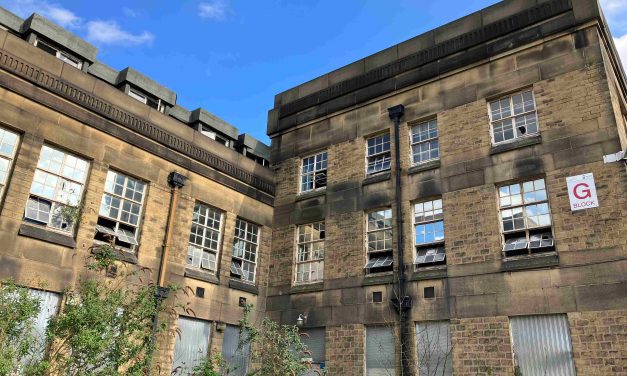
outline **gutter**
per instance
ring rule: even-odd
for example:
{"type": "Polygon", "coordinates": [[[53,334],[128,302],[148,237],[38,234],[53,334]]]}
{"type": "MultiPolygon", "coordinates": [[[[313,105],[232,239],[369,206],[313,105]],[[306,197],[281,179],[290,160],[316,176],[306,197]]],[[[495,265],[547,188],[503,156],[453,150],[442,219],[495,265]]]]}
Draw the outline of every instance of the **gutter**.
{"type": "Polygon", "coordinates": [[[403,220],[401,178],[400,139],[400,127],[401,119],[404,114],[404,106],[401,104],[388,108],[389,118],[394,122],[395,166],[395,193],[397,232],[398,262],[397,274],[398,273],[397,297],[392,299],[392,303],[399,316],[400,335],[399,348],[399,352],[401,356],[401,376],[407,376],[412,375],[412,369],[410,359],[410,345],[411,341],[407,322],[409,309],[411,309],[412,301],[410,296],[406,295],[406,283],[404,260],[404,231],[403,220]]]}

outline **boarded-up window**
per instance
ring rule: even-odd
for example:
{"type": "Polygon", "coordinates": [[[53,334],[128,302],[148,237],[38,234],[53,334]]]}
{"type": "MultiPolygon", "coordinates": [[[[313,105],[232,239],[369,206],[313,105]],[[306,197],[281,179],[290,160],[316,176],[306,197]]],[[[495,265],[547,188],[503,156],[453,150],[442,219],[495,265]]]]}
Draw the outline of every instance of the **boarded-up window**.
{"type": "MultiPolygon", "coordinates": [[[[325,328],[307,328],[302,331],[308,335],[302,337],[302,340],[310,354],[305,354],[305,357],[310,357],[312,360],[312,369],[319,370],[324,368],[325,356],[325,328]]],[[[313,376],[318,374],[313,371],[308,371],[301,376],[313,376]]]]}
{"type": "Polygon", "coordinates": [[[36,341],[36,349],[35,358],[42,360],[45,352],[45,334],[48,323],[51,318],[57,314],[59,307],[61,298],[59,294],[38,290],[29,290],[29,295],[38,298],[40,301],[40,310],[35,320],[35,324],[33,327],[33,336],[36,341]]]}
{"type": "Polygon", "coordinates": [[[244,337],[240,342],[240,328],[237,326],[227,325],[224,332],[223,346],[222,351],[223,356],[227,363],[229,368],[229,376],[245,376],[247,372],[250,349],[250,343],[243,343],[244,337]]]}
{"type": "Polygon", "coordinates": [[[180,332],[176,339],[173,362],[173,370],[178,375],[191,375],[192,369],[207,357],[208,351],[209,341],[211,333],[211,323],[206,321],[184,317],[179,317],[178,322],[178,328],[180,332]]]}
{"type": "Polygon", "coordinates": [[[366,328],[366,376],[394,376],[396,359],[395,352],[395,341],[392,327],[382,326],[372,326],[366,328]]]}
{"type": "Polygon", "coordinates": [[[418,368],[420,376],[445,376],[452,375],[452,357],[450,331],[448,321],[435,321],[431,322],[416,323],[416,333],[418,357],[418,368]]]}
{"type": "Polygon", "coordinates": [[[564,376],[575,375],[568,321],[566,315],[538,315],[536,316],[528,316],[512,317],[510,321],[515,361],[523,375],[531,375],[564,376]]]}

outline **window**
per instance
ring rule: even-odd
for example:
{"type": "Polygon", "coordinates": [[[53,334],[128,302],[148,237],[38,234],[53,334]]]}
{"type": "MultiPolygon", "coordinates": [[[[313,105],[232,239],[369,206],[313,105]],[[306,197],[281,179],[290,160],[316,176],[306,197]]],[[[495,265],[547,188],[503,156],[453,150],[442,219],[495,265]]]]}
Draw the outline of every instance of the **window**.
{"type": "Polygon", "coordinates": [[[154,98],[141,92],[137,89],[129,88],[128,95],[138,101],[148,105],[148,106],[153,108],[163,113],[165,110],[165,106],[162,104],[161,99],[154,98]]]}
{"type": "Polygon", "coordinates": [[[0,127],[0,199],[2,199],[8,180],[10,172],[11,172],[19,140],[19,135],[6,129],[0,127]]]}
{"type": "Polygon", "coordinates": [[[304,356],[307,358],[311,358],[311,370],[307,371],[299,376],[317,376],[320,374],[313,370],[323,370],[325,366],[325,327],[320,328],[309,328],[300,330],[308,335],[306,336],[301,336],[303,343],[311,353],[304,356]]]}
{"type": "Polygon", "coordinates": [[[393,269],[392,238],[392,209],[384,209],[367,213],[366,226],[367,262],[364,268],[367,274],[389,271],[393,269]]]}
{"type": "Polygon", "coordinates": [[[504,244],[503,253],[505,257],[549,251],[554,250],[554,243],[551,228],[551,218],[544,178],[531,181],[503,186],[499,188],[499,199],[501,223],[504,244]]]}
{"type": "Polygon", "coordinates": [[[390,145],[390,133],[384,134],[367,139],[367,175],[373,174],[390,169],[391,158],[390,145]]]}
{"type": "Polygon", "coordinates": [[[572,355],[572,349],[567,316],[563,314],[555,315],[522,316],[510,318],[510,327],[513,346],[515,364],[522,375],[575,375],[575,368],[572,355]]]}
{"type": "Polygon", "coordinates": [[[327,183],[327,152],[323,152],[316,155],[305,158],[302,161],[300,185],[301,193],[319,189],[326,187],[327,183]]]}
{"type": "Polygon", "coordinates": [[[51,43],[42,41],[40,38],[35,41],[35,46],[44,51],[73,66],[81,70],[83,64],[81,60],[64,51],[63,51],[56,47],[51,43]]]}
{"type": "Polygon", "coordinates": [[[325,222],[316,223],[303,225],[298,226],[297,243],[296,268],[296,283],[318,282],[323,280],[325,241],[325,222]]]}
{"type": "Polygon", "coordinates": [[[493,141],[494,144],[511,141],[527,136],[539,133],[537,115],[534,96],[532,90],[527,90],[516,94],[504,97],[489,103],[490,117],[493,141]]]}
{"type": "Polygon", "coordinates": [[[212,139],[221,144],[228,147],[230,146],[230,141],[225,138],[220,136],[214,131],[210,128],[202,124],[199,124],[199,129],[200,133],[207,137],[212,139]]]}
{"type": "Polygon", "coordinates": [[[87,174],[89,165],[87,161],[76,156],[46,145],[41,148],[40,156],[33,180],[25,212],[25,220],[34,223],[44,225],[53,229],[71,233],[72,232],[82,197],[83,189],[87,174]]]}
{"type": "Polygon", "coordinates": [[[438,139],[437,120],[433,119],[428,121],[417,124],[411,128],[411,138],[412,160],[412,164],[418,164],[433,160],[439,159],[439,144],[438,139]]]}
{"type": "Polygon", "coordinates": [[[211,335],[211,323],[207,321],[180,316],[178,320],[177,327],[180,332],[176,337],[173,360],[173,374],[180,375],[193,375],[192,369],[201,363],[207,357],[209,348],[209,342],[211,335]]]}
{"type": "Polygon", "coordinates": [[[200,203],[196,203],[194,209],[193,217],[188,249],[187,265],[196,268],[206,269],[212,272],[216,272],[217,266],[217,260],[221,239],[221,232],[220,234],[223,213],[209,206],[200,203]]]}
{"type": "Polygon", "coordinates": [[[143,202],[145,195],[146,183],[118,172],[109,170],[105,182],[105,188],[99,211],[99,217],[97,222],[95,239],[104,242],[109,243],[113,241],[115,245],[133,253],[138,245],[139,225],[140,225],[143,202]]]}
{"type": "Polygon", "coordinates": [[[452,351],[450,331],[448,321],[434,321],[428,322],[416,323],[416,334],[418,357],[418,370],[419,376],[449,376],[453,374],[452,369],[452,351]]]}
{"type": "Polygon", "coordinates": [[[240,328],[238,326],[226,325],[223,341],[222,354],[229,367],[228,376],[243,376],[247,375],[250,350],[250,342],[246,341],[246,334],[240,332],[240,328]]]}
{"type": "Polygon", "coordinates": [[[366,376],[394,376],[396,370],[395,341],[392,327],[384,326],[368,326],[366,329],[366,376]]]}
{"type": "Polygon", "coordinates": [[[415,261],[416,267],[445,264],[444,231],[442,199],[433,200],[414,204],[414,220],[416,257],[415,261]]]}
{"type": "Polygon", "coordinates": [[[255,280],[257,253],[259,241],[259,226],[238,218],[236,221],[235,235],[233,244],[233,248],[231,268],[231,277],[237,278],[249,282],[253,283],[255,280]]]}

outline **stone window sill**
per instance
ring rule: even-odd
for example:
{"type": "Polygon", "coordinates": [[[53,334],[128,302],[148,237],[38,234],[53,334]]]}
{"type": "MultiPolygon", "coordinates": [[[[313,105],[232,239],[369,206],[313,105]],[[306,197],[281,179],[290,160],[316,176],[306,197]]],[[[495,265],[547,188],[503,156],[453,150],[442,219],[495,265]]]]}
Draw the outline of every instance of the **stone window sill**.
{"type": "Polygon", "coordinates": [[[526,147],[532,145],[539,144],[542,142],[541,135],[537,134],[538,135],[528,136],[514,141],[491,146],[490,155],[497,154],[499,153],[526,147]]]}
{"type": "Polygon", "coordinates": [[[19,235],[44,241],[50,243],[63,246],[69,248],[76,248],[76,241],[72,236],[63,234],[40,227],[27,224],[22,224],[19,229],[19,235]]]}
{"type": "MultiPolygon", "coordinates": [[[[138,259],[136,254],[132,252],[123,250],[122,249],[114,248],[115,255],[117,261],[121,261],[133,264],[138,264],[138,259]]],[[[92,247],[91,252],[93,254],[97,254],[99,251],[98,245],[104,245],[107,243],[103,243],[97,242],[99,243],[94,243],[94,247],[92,247]]]]}
{"type": "Polygon", "coordinates": [[[413,174],[417,173],[434,169],[440,168],[441,164],[440,160],[438,159],[436,160],[430,161],[416,165],[411,167],[407,170],[407,174],[413,174]]]}
{"type": "Polygon", "coordinates": [[[440,266],[427,267],[423,267],[419,268],[413,272],[409,279],[410,281],[414,281],[436,279],[441,279],[447,277],[447,269],[446,265],[438,265],[440,266]]]}
{"type": "Polygon", "coordinates": [[[388,171],[386,172],[382,172],[366,177],[362,182],[362,186],[384,181],[389,180],[391,177],[391,173],[392,172],[388,171]]]}
{"type": "Polygon", "coordinates": [[[325,188],[312,191],[305,192],[297,195],[295,200],[298,201],[306,200],[307,199],[326,195],[326,186],[325,188]]]}
{"type": "Polygon", "coordinates": [[[219,284],[219,278],[215,274],[210,272],[186,267],[184,274],[184,276],[198,280],[215,284],[219,284]]]}
{"type": "Polygon", "coordinates": [[[323,291],[324,287],[324,283],[322,281],[318,282],[305,284],[298,284],[291,287],[290,292],[291,293],[301,293],[312,292],[323,291]]]}
{"type": "Polygon", "coordinates": [[[512,271],[521,270],[550,267],[559,265],[559,258],[557,252],[546,253],[512,258],[503,259],[501,269],[503,271],[512,271]]]}
{"type": "Polygon", "coordinates": [[[394,283],[394,272],[384,272],[380,273],[369,274],[365,275],[361,285],[363,286],[381,285],[394,283]]]}
{"type": "Polygon", "coordinates": [[[233,279],[229,279],[229,287],[234,289],[237,290],[246,292],[257,295],[258,293],[258,288],[253,284],[248,283],[240,281],[240,280],[233,279]]]}

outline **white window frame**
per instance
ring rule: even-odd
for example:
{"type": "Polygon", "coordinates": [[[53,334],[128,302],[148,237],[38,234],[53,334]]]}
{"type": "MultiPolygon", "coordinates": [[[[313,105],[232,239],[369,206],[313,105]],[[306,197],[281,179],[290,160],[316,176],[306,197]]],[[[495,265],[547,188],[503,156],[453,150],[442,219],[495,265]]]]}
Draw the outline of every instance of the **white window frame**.
{"type": "MultiPolygon", "coordinates": [[[[149,107],[154,108],[148,104],[149,96],[143,92],[130,86],[129,85],[129,90],[127,94],[132,98],[140,102],[149,106],[149,107]]],[[[157,102],[157,106],[156,110],[162,113],[166,112],[165,111],[165,107],[162,102],[163,101],[159,98],[154,99],[150,99],[153,100],[157,102]]]]}
{"type": "Polygon", "coordinates": [[[528,88],[514,93],[503,96],[493,100],[488,101],[487,105],[490,123],[490,131],[492,144],[495,145],[514,142],[522,138],[538,135],[540,132],[535,96],[532,88],[528,88]],[[497,141],[495,135],[495,124],[507,122],[505,121],[511,121],[511,126],[512,138],[505,139],[505,135],[503,135],[503,140],[497,141]],[[514,96],[523,96],[529,93],[531,94],[531,104],[532,108],[527,110],[524,99],[522,100],[523,111],[518,113],[514,113],[516,107],[514,101],[514,96]],[[509,115],[505,116],[501,114],[495,118],[496,111],[492,111],[492,105],[502,101],[507,101],[509,108],[509,115]],[[536,130],[531,132],[527,132],[527,119],[534,118],[536,130]],[[517,119],[524,119],[524,124],[517,125],[517,119]],[[526,132],[522,133],[519,130],[520,127],[524,127],[526,132]]]}
{"type": "Polygon", "coordinates": [[[11,176],[15,159],[20,142],[20,134],[3,127],[0,127],[0,158],[6,165],[6,171],[0,171],[0,203],[4,202],[5,190],[11,176]],[[7,140],[14,139],[14,143],[12,144],[7,140]],[[6,152],[8,147],[10,147],[10,152],[6,152]]]}
{"type": "Polygon", "coordinates": [[[73,234],[76,226],[77,220],[70,224],[64,220],[61,211],[66,207],[75,207],[77,214],[84,195],[86,182],[89,172],[90,164],[88,160],[63,149],[44,144],[41,149],[34,175],[24,215],[24,220],[33,223],[45,226],[46,228],[68,234],[73,234]],[[51,159],[53,154],[62,156],[60,161],[51,159]],[[42,211],[42,203],[50,208],[48,212],[42,211]],[[41,159],[47,154],[51,158],[45,161],[41,159]],[[40,216],[39,213],[47,213],[46,218],[40,216]],[[74,177],[73,173],[79,173],[80,177],[74,177]],[[53,163],[59,168],[52,168],[53,163]],[[68,177],[67,171],[73,174],[68,177]],[[45,191],[50,192],[49,196],[45,191]],[[79,192],[74,191],[79,188],[79,192]]]}
{"type": "Polygon", "coordinates": [[[444,220],[444,211],[442,198],[435,198],[430,200],[415,202],[411,205],[413,206],[412,214],[414,254],[414,266],[415,270],[422,268],[443,264],[444,266],[446,262],[445,243],[444,220]],[[428,225],[433,225],[433,231],[434,237],[433,241],[417,243],[417,226],[425,226],[425,235],[428,225]],[[442,229],[442,238],[438,240],[437,235],[439,231],[437,229],[438,223],[441,223],[442,229]],[[422,213],[422,219],[417,220],[417,213],[422,213]],[[419,253],[424,253],[424,255],[419,255],[419,253]]]}
{"type": "Polygon", "coordinates": [[[218,263],[222,241],[222,234],[224,218],[224,212],[209,205],[200,202],[196,202],[194,208],[192,223],[190,230],[189,244],[188,247],[187,267],[202,270],[206,270],[216,274],[218,263]],[[208,225],[209,221],[216,222],[215,213],[220,217],[217,220],[217,229],[208,225]],[[199,217],[205,217],[205,223],[195,222],[199,217]],[[195,225],[201,230],[201,234],[195,233],[193,231],[195,225]],[[211,235],[217,235],[216,239],[206,237],[208,233],[211,235]],[[196,238],[200,238],[200,244],[196,243],[191,239],[196,238]],[[214,258],[213,262],[210,261],[211,254],[214,258]],[[209,238],[209,247],[205,244],[209,238]],[[205,210],[202,216],[200,210],[205,210]],[[214,267],[211,268],[212,262],[214,267]],[[213,217],[209,217],[210,213],[213,217]],[[215,242],[215,246],[211,245],[215,242]]]}
{"type": "Polygon", "coordinates": [[[411,126],[409,134],[410,140],[410,157],[412,166],[414,166],[441,159],[440,158],[439,138],[437,118],[431,118],[431,119],[414,123],[411,126]],[[428,150],[429,158],[422,160],[416,161],[416,157],[423,153],[419,152],[415,152],[414,148],[421,145],[428,145],[428,150]],[[427,126],[426,137],[425,139],[419,138],[416,142],[414,136],[423,134],[426,132],[418,132],[419,128],[427,126]],[[437,150],[437,156],[431,157],[433,150],[437,150]],[[433,147],[433,142],[435,142],[435,147],[433,147]],[[435,135],[433,135],[433,130],[434,128],[435,135]]]}
{"type": "Polygon", "coordinates": [[[508,251],[512,255],[530,255],[536,252],[546,252],[554,250],[554,239],[552,229],[552,218],[548,192],[545,179],[541,177],[532,179],[505,184],[497,187],[497,202],[499,209],[499,223],[503,245],[502,253],[504,257],[508,257],[508,251]],[[546,212],[535,213],[527,208],[533,207],[537,210],[539,205],[546,205],[546,212]],[[534,224],[529,221],[530,216],[544,220],[548,219],[548,222],[534,224]],[[506,229],[505,222],[512,222],[512,229],[506,229]],[[521,216],[514,216],[519,210],[521,216]],[[519,195],[520,201],[515,197],[519,195]],[[532,215],[527,214],[530,210],[532,215]],[[512,215],[503,216],[508,213],[512,215]],[[512,218],[506,220],[503,218],[512,218]],[[522,220],[522,226],[519,225],[522,220]]]}
{"type": "Polygon", "coordinates": [[[365,169],[366,173],[366,176],[370,176],[374,175],[391,170],[392,155],[391,150],[391,136],[389,130],[388,132],[382,133],[368,137],[365,141],[366,153],[365,163],[366,165],[365,169]],[[386,168],[375,169],[375,170],[369,173],[370,165],[376,166],[379,164],[384,165],[387,163],[388,167],[386,168]],[[382,138],[381,144],[376,142],[373,146],[369,146],[369,141],[377,139],[382,138]],[[379,157],[384,157],[383,162],[379,163],[375,163],[379,157]],[[377,145],[381,145],[382,151],[376,151],[377,145]],[[375,149],[371,155],[370,151],[371,147],[375,149]],[[387,150],[383,147],[387,144],[388,146],[387,150]],[[385,139],[386,135],[388,139],[386,143],[385,139]],[[385,154],[389,154],[387,158],[385,158],[385,154]]]}
{"type": "Polygon", "coordinates": [[[144,205],[147,194],[148,183],[145,181],[115,170],[108,170],[105,185],[98,214],[99,221],[106,221],[115,223],[113,228],[98,224],[96,227],[96,233],[101,233],[106,237],[112,238],[115,242],[116,246],[130,252],[135,252],[139,245],[140,233],[143,217],[144,205]],[[133,214],[137,216],[137,223],[135,224],[129,221],[122,220],[123,209],[125,201],[131,205],[139,205],[138,212],[133,214]],[[103,208],[112,205],[106,205],[107,198],[120,200],[117,217],[112,217],[103,212],[103,208]],[[133,181],[133,185],[142,184],[142,191],[138,192],[132,188],[132,192],[141,194],[140,201],[136,200],[133,193],[133,198],[127,198],[126,195],[129,189],[129,181],[133,181]],[[121,193],[115,193],[113,189],[107,188],[107,186],[114,182],[116,176],[120,176],[124,178],[121,193]],[[133,232],[128,228],[134,228],[133,232]],[[119,244],[120,241],[125,244],[119,244]]]}
{"type": "Polygon", "coordinates": [[[365,225],[366,233],[365,235],[366,263],[364,267],[366,274],[374,274],[388,271],[385,269],[393,267],[393,217],[391,208],[382,208],[365,213],[365,225]],[[372,222],[379,222],[383,220],[383,227],[379,228],[377,227],[371,228],[372,222]],[[381,214],[384,216],[379,219],[371,218],[371,214],[381,214]],[[371,238],[374,234],[383,234],[383,239],[371,238]],[[383,241],[384,247],[380,249],[377,248],[376,244],[383,241]],[[384,246],[389,240],[389,247],[384,246]],[[376,270],[381,268],[386,268],[382,270],[376,270]],[[386,236],[389,232],[389,238],[386,236]],[[372,248],[371,244],[375,244],[372,248]]]}
{"type": "Polygon", "coordinates": [[[310,155],[301,159],[300,163],[299,186],[299,192],[303,193],[327,189],[326,188],[328,179],[328,154],[326,150],[322,152],[310,155]],[[308,177],[312,177],[313,188],[309,189],[303,189],[306,183],[305,181],[308,177]],[[305,162],[313,158],[312,170],[305,172],[305,162]],[[320,186],[317,186],[317,176],[324,174],[324,185],[320,186]],[[316,167],[320,166],[320,168],[316,167]]]}
{"type": "Polygon", "coordinates": [[[246,283],[254,284],[257,276],[256,270],[257,262],[259,255],[259,249],[261,233],[261,226],[241,218],[236,218],[236,224],[232,251],[231,272],[231,277],[240,279],[246,283]],[[237,248],[237,244],[243,244],[242,255],[236,255],[237,248]],[[245,256],[247,252],[254,256],[254,260],[247,259],[245,256]],[[246,251],[246,244],[252,248],[252,251],[246,251]],[[238,232],[244,232],[244,237],[238,236],[238,232]],[[249,231],[252,227],[255,231],[249,231]],[[240,227],[243,223],[244,227],[240,227]]]}
{"type": "Polygon", "coordinates": [[[313,223],[298,225],[296,229],[296,243],[295,266],[295,271],[294,284],[304,284],[320,282],[324,280],[324,257],[326,242],[326,226],[324,221],[313,223]],[[307,233],[302,231],[308,228],[310,229],[310,237],[307,237],[307,233]],[[321,244],[322,248],[313,248],[321,244]],[[314,237],[317,231],[318,237],[314,237]],[[312,278],[315,273],[316,278],[312,278]]]}
{"type": "Polygon", "coordinates": [[[37,38],[35,41],[34,46],[38,46],[40,43],[51,49],[55,50],[56,52],[54,56],[58,59],[78,69],[82,69],[83,64],[82,60],[67,52],[60,49],[52,44],[37,38]]]}

